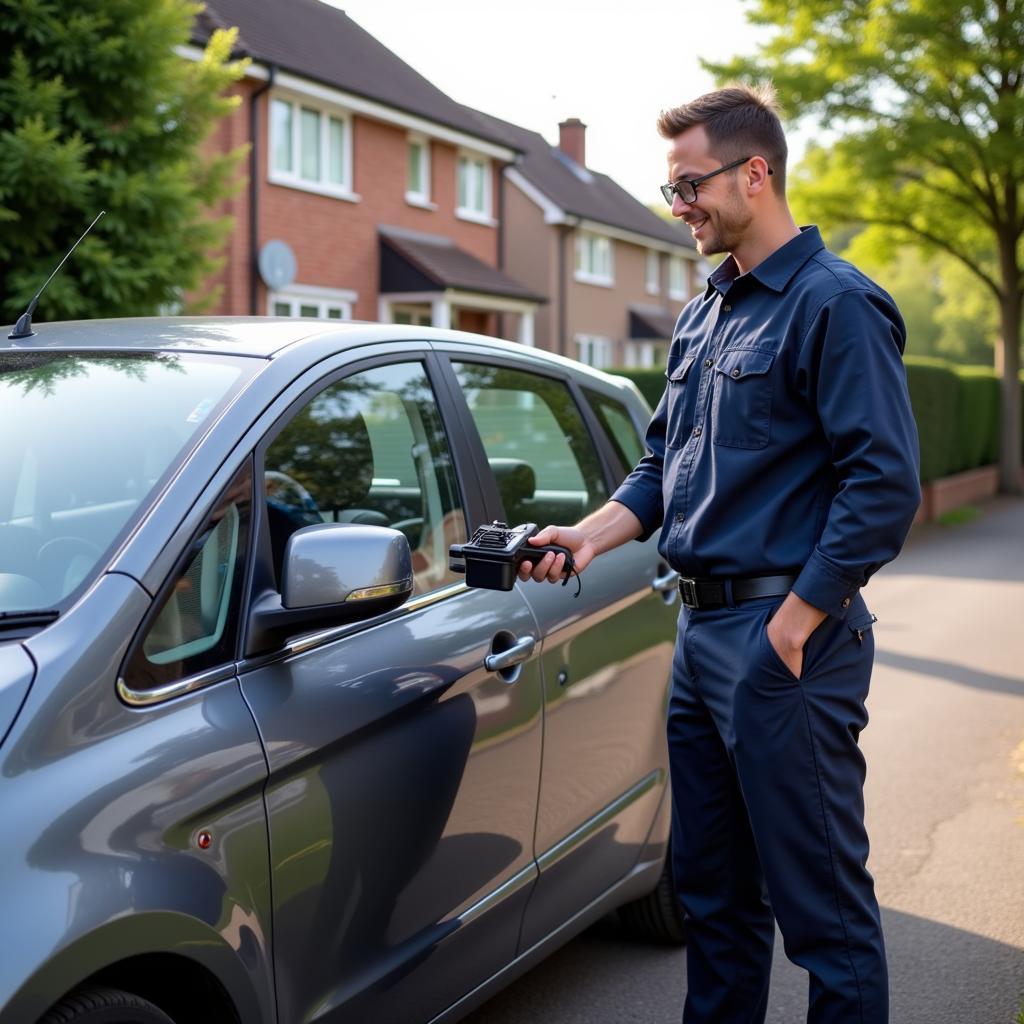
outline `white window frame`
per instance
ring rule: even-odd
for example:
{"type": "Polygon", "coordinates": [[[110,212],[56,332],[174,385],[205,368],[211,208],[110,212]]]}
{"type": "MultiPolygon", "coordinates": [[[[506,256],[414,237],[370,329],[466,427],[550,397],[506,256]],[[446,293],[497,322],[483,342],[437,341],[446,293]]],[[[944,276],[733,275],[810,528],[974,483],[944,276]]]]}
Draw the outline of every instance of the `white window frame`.
{"type": "Polygon", "coordinates": [[[408,179],[405,194],[406,202],[412,205],[433,210],[437,209],[436,204],[431,201],[431,145],[428,137],[418,133],[410,133],[407,137],[407,162],[411,154],[411,148],[415,145],[420,147],[420,177],[422,188],[418,192],[408,188],[408,179]]]}
{"type": "Polygon", "coordinates": [[[457,152],[456,165],[456,216],[461,219],[493,226],[497,223],[493,220],[493,175],[491,161],[487,156],[469,150],[461,149],[457,152]],[[464,164],[472,164],[482,169],[483,179],[483,210],[459,204],[460,181],[464,164]]]}
{"type": "Polygon", "coordinates": [[[687,272],[686,261],[682,256],[672,255],[669,261],[669,279],[668,294],[669,298],[677,300],[687,300],[689,296],[687,285],[687,272]]]}
{"type": "Polygon", "coordinates": [[[656,250],[648,249],[646,253],[645,282],[645,290],[648,295],[658,295],[660,291],[660,253],[656,250]]]}
{"type": "Polygon", "coordinates": [[[627,368],[653,368],[655,364],[655,346],[653,342],[643,341],[639,342],[630,342],[625,345],[626,354],[625,359],[627,368]]]}
{"type": "Polygon", "coordinates": [[[294,285],[280,291],[269,292],[267,299],[267,316],[287,315],[299,319],[301,315],[299,311],[302,306],[317,306],[317,319],[351,320],[353,306],[359,296],[355,291],[332,289],[309,285],[294,285]],[[284,314],[276,309],[278,303],[287,303],[290,308],[289,314],[284,314]],[[329,315],[332,310],[340,310],[340,317],[333,317],[329,315]]]}
{"type": "Polygon", "coordinates": [[[587,231],[580,231],[576,233],[575,246],[575,266],[574,277],[577,282],[611,288],[614,284],[614,248],[612,240],[609,236],[587,231]]]}
{"type": "Polygon", "coordinates": [[[578,361],[601,370],[610,367],[612,362],[612,339],[603,336],[581,333],[577,333],[574,340],[577,346],[577,357],[578,361]]]}
{"type": "Polygon", "coordinates": [[[344,109],[292,94],[275,91],[271,95],[267,125],[267,160],[268,180],[272,183],[358,203],[361,197],[353,191],[353,145],[352,114],[344,109]],[[303,109],[316,112],[320,119],[320,178],[316,180],[304,178],[300,173],[301,153],[301,113],[303,109]],[[275,168],[274,161],[277,139],[274,133],[275,124],[272,112],[275,101],[291,105],[291,142],[292,170],[288,171],[275,168]],[[341,183],[330,181],[328,175],[331,118],[343,124],[343,139],[344,151],[341,183]]]}

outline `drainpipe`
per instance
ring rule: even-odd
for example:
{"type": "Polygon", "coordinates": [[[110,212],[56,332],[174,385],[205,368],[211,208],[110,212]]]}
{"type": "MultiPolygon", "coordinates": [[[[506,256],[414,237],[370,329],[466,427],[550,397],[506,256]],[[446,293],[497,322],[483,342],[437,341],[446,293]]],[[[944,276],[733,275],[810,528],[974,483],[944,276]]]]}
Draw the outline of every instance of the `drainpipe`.
{"type": "Polygon", "coordinates": [[[258,315],[258,297],[259,275],[258,268],[259,246],[259,221],[258,212],[259,176],[259,132],[258,99],[273,87],[276,77],[277,66],[271,63],[268,67],[268,80],[250,95],[250,129],[251,149],[250,153],[249,212],[250,246],[250,315],[258,315]]]}

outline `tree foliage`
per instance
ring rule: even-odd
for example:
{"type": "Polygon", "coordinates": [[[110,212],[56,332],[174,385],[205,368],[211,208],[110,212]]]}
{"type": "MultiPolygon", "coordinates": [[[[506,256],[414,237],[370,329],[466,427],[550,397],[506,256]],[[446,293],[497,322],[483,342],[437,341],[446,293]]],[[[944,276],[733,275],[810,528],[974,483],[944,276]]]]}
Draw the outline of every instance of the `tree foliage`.
{"type": "Polygon", "coordinates": [[[1019,490],[1020,422],[1019,372],[1024,263],[1024,0],[752,0],[751,22],[778,28],[756,56],[709,67],[719,78],[757,80],[772,76],[790,113],[815,118],[836,140],[811,149],[794,188],[819,222],[836,226],[874,225],[884,230],[894,251],[909,243],[955,258],[982,284],[999,310],[1000,336],[996,362],[1003,366],[1002,483],[1004,490],[1019,490]]]}
{"type": "Polygon", "coordinates": [[[189,41],[190,27],[201,6],[181,0],[0,0],[0,232],[0,300],[3,316],[11,321],[20,314],[63,254],[102,208],[108,212],[43,294],[37,319],[149,314],[179,302],[183,293],[198,288],[218,263],[216,255],[232,226],[230,218],[213,215],[217,203],[237,188],[236,173],[242,150],[227,154],[204,152],[203,143],[219,119],[231,111],[239,100],[223,93],[245,71],[242,63],[229,61],[235,33],[217,32],[199,61],[184,60],[173,48],[189,41]]]}

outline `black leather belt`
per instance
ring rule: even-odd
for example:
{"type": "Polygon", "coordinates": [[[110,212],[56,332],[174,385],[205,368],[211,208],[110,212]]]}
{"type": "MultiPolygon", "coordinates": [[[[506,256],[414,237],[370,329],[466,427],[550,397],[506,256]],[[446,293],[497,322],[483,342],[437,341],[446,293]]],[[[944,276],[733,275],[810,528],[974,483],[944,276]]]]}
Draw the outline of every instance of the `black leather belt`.
{"type": "Polygon", "coordinates": [[[773,575],[767,576],[726,579],[707,579],[679,577],[678,586],[682,601],[688,607],[701,609],[722,607],[730,603],[730,591],[732,602],[772,596],[781,596],[788,593],[798,578],[794,575],[773,575]]]}

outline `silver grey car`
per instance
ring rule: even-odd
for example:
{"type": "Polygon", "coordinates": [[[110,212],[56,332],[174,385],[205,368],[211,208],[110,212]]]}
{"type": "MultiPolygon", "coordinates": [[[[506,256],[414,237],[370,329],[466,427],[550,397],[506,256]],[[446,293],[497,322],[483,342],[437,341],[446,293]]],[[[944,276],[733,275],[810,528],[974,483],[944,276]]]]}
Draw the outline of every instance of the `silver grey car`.
{"type": "Polygon", "coordinates": [[[614,908],[627,927],[678,942],[682,925],[665,864],[669,835],[665,720],[675,624],[675,576],[657,555],[657,537],[608,553],[568,587],[517,583],[511,592],[470,589],[449,564],[448,549],[490,521],[572,523],[604,501],[640,455],[648,408],[630,383],[567,360],[484,337],[422,328],[293,320],[182,318],[47,324],[33,337],[0,346],[0,1024],[270,1024],[276,1022],[411,1024],[457,1020],[546,954],[614,908]]]}

